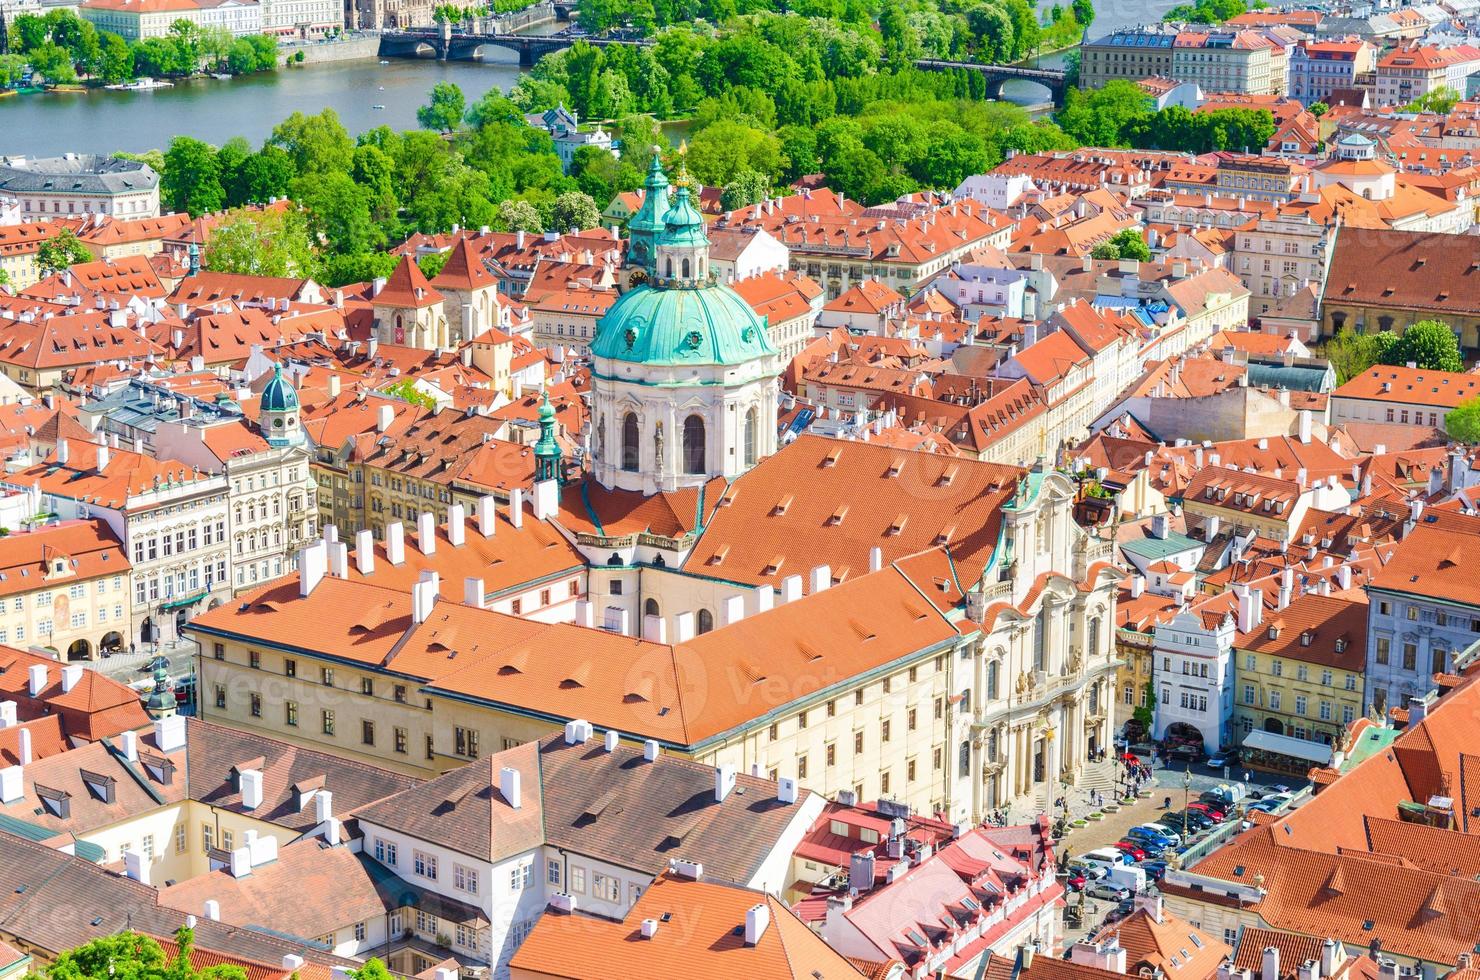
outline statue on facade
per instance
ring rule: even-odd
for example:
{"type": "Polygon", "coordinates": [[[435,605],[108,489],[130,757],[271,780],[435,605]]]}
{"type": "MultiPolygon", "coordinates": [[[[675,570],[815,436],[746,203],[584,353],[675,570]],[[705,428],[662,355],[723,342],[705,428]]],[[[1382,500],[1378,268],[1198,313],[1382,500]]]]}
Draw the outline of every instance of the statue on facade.
{"type": "Polygon", "coordinates": [[[655,464],[658,472],[662,472],[664,459],[664,446],[663,423],[659,420],[656,425],[654,440],[655,440],[655,464]]]}

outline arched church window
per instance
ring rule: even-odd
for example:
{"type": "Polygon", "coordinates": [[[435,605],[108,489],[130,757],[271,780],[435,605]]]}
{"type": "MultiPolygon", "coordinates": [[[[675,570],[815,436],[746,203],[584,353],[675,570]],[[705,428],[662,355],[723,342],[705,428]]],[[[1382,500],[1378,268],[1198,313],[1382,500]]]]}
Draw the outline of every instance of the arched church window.
{"type": "Polygon", "coordinates": [[[688,474],[703,474],[706,470],[705,437],[705,428],[703,419],[697,415],[690,415],[685,419],[683,431],[683,452],[684,472],[688,474]]]}
{"type": "Polygon", "coordinates": [[[673,276],[673,267],[672,258],[670,257],[666,259],[665,270],[665,275],[670,278],[673,276]]]}
{"type": "Polygon", "coordinates": [[[687,257],[682,260],[682,274],[683,278],[690,278],[690,261],[687,257]]]}
{"type": "Polygon", "coordinates": [[[644,616],[657,616],[661,615],[660,610],[660,606],[655,598],[647,598],[644,604],[644,616]]]}
{"type": "Polygon", "coordinates": [[[707,609],[700,609],[697,614],[697,634],[703,634],[713,630],[714,626],[714,621],[713,614],[707,609]]]}
{"type": "Polygon", "coordinates": [[[745,414],[743,437],[744,461],[747,466],[752,466],[757,463],[758,418],[756,407],[750,407],[745,414]]]}
{"type": "Polygon", "coordinates": [[[637,471],[639,467],[640,448],[639,443],[639,423],[635,413],[628,412],[624,418],[622,437],[622,469],[628,471],[637,471]]]}

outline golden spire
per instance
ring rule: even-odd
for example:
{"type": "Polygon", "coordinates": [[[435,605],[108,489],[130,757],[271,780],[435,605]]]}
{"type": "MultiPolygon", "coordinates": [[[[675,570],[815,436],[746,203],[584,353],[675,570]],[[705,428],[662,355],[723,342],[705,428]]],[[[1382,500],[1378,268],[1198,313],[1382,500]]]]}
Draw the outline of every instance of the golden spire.
{"type": "Polygon", "coordinates": [[[678,151],[680,158],[678,172],[673,182],[676,187],[690,187],[692,182],[686,167],[687,144],[686,139],[682,140],[678,151]]]}

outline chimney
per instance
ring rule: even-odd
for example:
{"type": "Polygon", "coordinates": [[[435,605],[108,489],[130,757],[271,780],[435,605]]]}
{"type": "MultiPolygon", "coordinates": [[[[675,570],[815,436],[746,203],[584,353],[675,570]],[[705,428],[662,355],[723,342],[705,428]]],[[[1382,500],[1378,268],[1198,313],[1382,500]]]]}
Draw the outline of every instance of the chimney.
{"type": "Polygon", "coordinates": [[[1156,539],[1166,540],[1168,533],[1168,519],[1166,514],[1159,514],[1153,517],[1151,525],[1151,536],[1156,539]]]}
{"type": "Polygon", "coordinates": [[[433,579],[423,579],[413,584],[411,592],[412,602],[412,620],[415,625],[425,622],[430,616],[436,601],[439,586],[437,581],[433,579]]]}
{"type": "Polygon", "coordinates": [[[484,579],[473,577],[467,577],[464,581],[464,604],[480,609],[484,609],[484,579]]]}
{"type": "Polygon", "coordinates": [[[1137,908],[1145,910],[1148,916],[1155,922],[1159,924],[1163,922],[1164,911],[1162,895],[1158,894],[1145,894],[1137,896],[1135,900],[1137,908]]]}
{"type": "Polygon", "coordinates": [[[655,936],[659,926],[658,920],[650,918],[641,920],[641,934],[644,939],[651,939],[655,936]]]}
{"type": "Polygon", "coordinates": [[[585,628],[594,628],[594,608],[591,602],[581,598],[575,602],[575,624],[585,628]]]}
{"type": "Polygon", "coordinates": [[[1351,567],[1348,565],[1343,565],[1337,568],[1336,574],[1338,585],[1341,590],[1346,590],[1351,588],[1352,578],[1351,567]]]}
{"type": "Polygon", "coordinates": [[[463,504],[453,504],[449,507],[446,527],[450,545],[454,547],[461,547],[465,542],[466,522],[463,504]]]}
{"type": "Polygon", "coordinates": [[[728,765],[721,765],[715,768],[715,784],[714,797],[716,802],[723,802],[735,787],[736,783],[736,770],[734,766],[728,765]]]}
{"type": "Polygon", "coordinates": [[[312,545],[301,549],[299,562],[300,566],[300,597],[309,597],[327,572],[327,547],[320,541],[312,545]]]}
{"type": "Polygon", "coordinates": [[[1237,625],[1240,633],[1248,633],[1257,628],[1262,620],[1262,590],[1250,590],[1247,585],[1240,583],[1233,586],[1237,600],[1237,625]]]}
{"type": "Polygon", "coordinates": [[[329,791],[321,789],[314,793],[315,811],[316,822],[323,823],[333,819],[333,794],[329,791]]]}
{"type": "Polygon", "coordinates": [[[583,744],[591,737],[592,727],[589,722],[582,719],[575,719],[565,725],[564,739],[566,744],[573,745],[583,744]]]}
{"type": "Polygon", "coordinates": [[[17,758],[21,766],[29,765],[33,760],[32,734],[30,728],[20,727],[17,733],[17,758]]]}
{"type": "Polygon", "coordinates": [[[489,494],[479,498],[476,505],[476,516],[479,532],[483,537],[489,537],[494,535],[496,530],[496,499],[489,494]]]}
{"type": "Polygon", "coordinates": [[[398,521],[386,526],[386,556],[389,563],[394,566],[400,566],[405,562],[404,541],[404,531],[403,524],[398,521]]]}
{"type": "Polygon", "coordinates": [[[1261,980],[1280,980],[1280,958],[1279,949],[1273,945],[1264,949],[1262,955],[1262,965],[1261,980]]]}
{"type": "Polygon", "coordinates": [[[876,572],[881,570],[883,566],[883,553],[881,547],[875,546],[871,548],[869,558],[869,568],[870,572],[876,572]]]}
{"type": "Polygon", "coordinates": [[[770,922],[770,916],[769,907],[763,903],[759,903],[747,910],[745,922],[745,942],[747,946],[756,946],[764,935],[770,922]]]}
{"type": "Polygon", "coordinates": [[[1030,944],[1025,944],[1018,947],[1018,956],[1020,967],[1018,973],[1031,969],[1034,956],[1036,950],[1034,946],[1030,944]]]}
{"type": "Polygon", "coordinates": [[[1212,515],[1205,520],[1204,527],[1204,541],[1211,541],[1216,537],[1219,532],[1220,526],[1220,518],[1216,515],[1212,515]]]}
{"type": "Polygon", "coordinates": [[[815,595],[829,588],[831,584],[831,570],[829,565],[823,564],[812,568],[810,574],[810,593],[815,595]]]}
{"type": "Polygon", "coordinates": [[[55,459],[58,464],[64,466],[68,465],[70,457],[69,445],[67,439],[58,439],[56,447],[55,459]]]}
{"type": "Polygon", "coordinates": [[[343,542],[335,541],[327,546],[329,574],[333,577],[344,579],[348,577],[348,545],[343,542]]]}
{"type": "Polygon", "coordinates": [[[418,517],[418,547],[424,555],[431,555],[435,553],[436,547],[436,536],[435,515],[429,511],[423,511],[418,517]]]}
{"type": "Polygon", "coordinates": [[[255,809],[261,806],[264,798],[263,791],[263,775],[260,770],[241,770],[238,776],[239,789],[243,808],[248,809],[255,809]]]}
{"type": "Polygon", "coordinates": [[[64,693],[69,692],[76,686],[77,682],[81,679],[84,668],[79,665],[69,665],[63,667],[61,671],[61,686],[64,693]]]}
{"type": "Polygon", "coordinates": [[[384,433],[390,428],[394,418],[394,407],[388,404],[383,404],[378,407],[376,431],[380,433],[384,433]]]}
{"type": "Polygon", "coordinates": [[[521,772],[513,767],[501,767],[499,775],[499,789],[507,804],[513,809],[520,809],[522,805],[521,784],[521,772]]]}
{"type": "Polygon", "coordinates": [[[803,578],[799,573],[784,578],[781,583],[781,600],[783,604],[794,602],[802,597],[803,591],[803,578]]]}
{"type": "Polygon", "coordinates": [[[186,743],[186,720],[184,716],[177,715],[157,720],[154,725],[156,746],[162,753],[169,753],[183,748],[186,743]]]}
{"type": "Polygon", "coordinates": [[[0,769],[0,804],[8,805],[19,801],[24,798],[23,779],[23,766],[16,765],[0,769]]]}
{"type": "Polygon", "coordinates": [[[282,959],[282,968],[284,972],[291,974],[299,969],[303,966],[305,961],[303,957],[296,954],[285,954],[282,959]]]}
{"type": "Polygon", "coordinates": [[[681,878],[694,881],[702,880],[703,872],[703,864],[698,862],[680,859],[670,860],[670,871],[681,878]]]}
{"type": "Polygon", "coordinates": [[[745,600],[743,595],[737,594],[726,597],[721,603],[722,625],[731,625],[743,619],[745,614],[745,600]]]}
{"type": "Polygon", "coordinates": [[[110,460],[110,451],[107,445],[99,445],[96,450],[96,472],[100,474],[104,472],[110,460]]]}
{"type": "Polygon", "coordinates": [[[39,697],[48,684],[48,668],[43,664],[34,664],[28,668],[28,689],[30,696],[34,698],[39,697]]]}
{"type": "Polygon", "coordinates": [[[1320,976],[1329,980],[1344,960],[1340,946],[1335,940],[1327,937],[1322,944],[1320,959],[1320,976]]]}
{"type": "Polygon", "coordinates": [[[644,761],[651,763],[656,762],[661,752],[659,744],[656,740],[649,739],[644,741],[644,761]]]}
{"type": "Polygon", "coordinates": [[[1113,936],[1098,943],[1086,940],[1073,943],[1070,952],[1071,962],[1123,975],[1126,971],[1127,952],[1119,945],[1117,938],[1113,936]]]}
{"type": "Polygon", "coordinates": [[[661,615],[653,614],[645,614],[642,620],[642,639],[661,644],[667,642],[666,621],[661,615]]]}
{"type": "Polygon", "coordinates": [[[135,764],[138,760],[138,734],[133,731],[127,731],[121,734],[120,750],[124,760],[135,764]]]}
{"type": "Polygon", "coordinates": [[[332,372],[328,375],[327,382],[327,391],[330,398],[335,400],[339,397],[341,389],[341,382],[337,373],[332,372]]]}
{"type": "Polygon", "coordinates": [[[1130,594],[1131,598],[1138,598],[1144,593],[1146,581],[1143,575],[1138,574],[1131,576],[1130,583],[1130,594]]]}
{"type": "Polygon", "coordinates": [[[1427,711],[1427,700],[1420,696],[1411,696],[1408,700],[1408,729],[1416,728],[1425,718],[1427,711]]]}
{"type": "Polygon", "coordinates": [[[215,900],[206,900],[203,904],[203,914],[206,919],[212,921],[220,921],[220,911],[219,902],[215,900]]]}
{"type": "Polygon", "coordinates": [[[611,753],[615,751],[620,742],[620,734],[614,730],[608,730],[604,736],[604,748],[607,753],[611,753]]]}
{"type": "Polygon", "coordinates": [[[369,529],[364,529],[357,532],[355,549],[357,569],[362,576],[373,575],[375,562],[373,532],[369,529]]]}
{"type": "Polygon", "coordinates": [[[0,702],[0,729],[11,727],[17,725],[17,704],[13,701],[0,702]]]}
{"type": "Polygon", "coordinates": [[[523,488],[515,487],[510,490],[509,509],[509,518],[511,525],[516,528],[522,528],[523,488]]]}
{"type": "Polygon", "coordinates": [[[774,607],[775,601],[775,590],[773,586],[769,585],[765,585],[756,589],[754,594],[755,598],[756,613],[760,613],[768,611],[774,607]]]}
{"type": "Polygon", "coordinates": [[[682,611],[675,616],[675,640],[679,643],[687,642],[693,639],[696,634],[695,629],[695,614],[691,611],[682,611]]]}
{"type": "Polygon", "coordinates": [[[794,804],[798,797],[798,787],[795,779],[787,777],[778,778],[777,800],[783,804],[794,804]]]}

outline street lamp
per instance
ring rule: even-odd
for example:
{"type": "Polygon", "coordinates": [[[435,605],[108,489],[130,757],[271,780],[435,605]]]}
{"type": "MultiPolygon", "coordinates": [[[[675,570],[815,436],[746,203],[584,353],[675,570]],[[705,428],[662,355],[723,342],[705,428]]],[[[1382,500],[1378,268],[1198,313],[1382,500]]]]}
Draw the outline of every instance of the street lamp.
{"type": "Polygon", "coordinates": [[[1188,807],[1191,781],[1190,768],[1190,762],[1184,772],[1183,784],[1184,786],[1184,805],[1182,817],[1183,826],[1182,835],[1184,842],[1188,839],[1188,807]]]}

